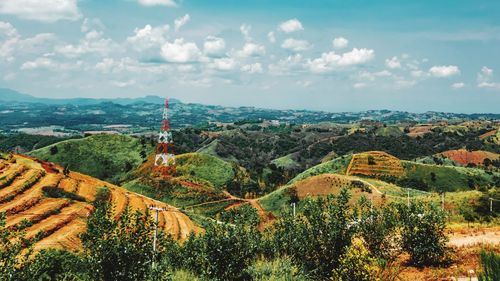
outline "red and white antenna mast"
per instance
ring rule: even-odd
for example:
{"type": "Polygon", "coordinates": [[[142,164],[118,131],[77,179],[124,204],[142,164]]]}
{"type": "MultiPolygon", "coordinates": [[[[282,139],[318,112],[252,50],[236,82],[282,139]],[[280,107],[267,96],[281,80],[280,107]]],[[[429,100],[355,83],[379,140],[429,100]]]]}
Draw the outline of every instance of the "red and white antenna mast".
{"type": "Polygon", "coordinates": [[[173,140],[172,133],[170,130],[169,115],[168,117],[169,101],[167,97],[164,105],[162,123],[159,134],[158,143],[156,147],[156,153],[154,165],[154,172],[161,175],[166,178],[174,175],[176,171],[175,164],[175,156],[173,153],[173,140]]]}

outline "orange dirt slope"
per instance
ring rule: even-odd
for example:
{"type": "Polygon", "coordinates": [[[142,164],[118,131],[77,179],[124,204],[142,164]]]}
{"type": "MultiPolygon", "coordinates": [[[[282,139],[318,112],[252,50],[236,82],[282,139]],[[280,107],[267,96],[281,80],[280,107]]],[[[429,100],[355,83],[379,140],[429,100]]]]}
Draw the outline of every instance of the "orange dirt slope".
{"type": "Polygon", "coordinates": [[[3,184],[0,188],[0,211],[7,214],[7,227],[24,229],[28,238],[40,237],[35,246],[36,250],[47,248],[62,248],[72,250],[77,250],[82,246],[78,236],[86,229],[86,219],[93,211],[92,203],[99,187],[107,187],[111,193],[111,201],[115,207],[115,218],[119,217],[126,207],[135,210],[143,211],[152,205],[166,209],[160,214],[159,227],[168,233],[181,240],[185,239],[192,232],[198,233],[202,230],[177,208],[129,191],[125,189],[97,179],[71,171],[67,177],[62,172],[62,167],[20,155],[13,155],[7,160],[0,158],[0,180],[3,184]],[[45,196],[42,189],[47,186],[55,186],[83,197],[84,201],[73,200],[64,198],[50,198],[45,196]]]}

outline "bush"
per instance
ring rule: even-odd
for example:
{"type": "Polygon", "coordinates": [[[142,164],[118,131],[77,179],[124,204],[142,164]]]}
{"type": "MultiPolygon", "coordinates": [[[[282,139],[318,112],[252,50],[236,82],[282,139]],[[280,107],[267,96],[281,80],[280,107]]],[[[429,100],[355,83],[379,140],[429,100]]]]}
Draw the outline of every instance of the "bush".
{"type": "Polygon", "coordinates": [[[285,215],[282,219],[275,223],[272,233],[268,234],[269,239],[267,248],[272,249],[272,254],[277,255],[285,255],[291,257],[296,264],[300,265],[308,272],[321,279],[325,279],[330,277],[333,269],[339,266],[339,259],[351,244],[351,240],[356,231],[356,227],[352,224],[354,217],[347,204],[350,197],[347,190],[343,189],[338,197],[330,195],[326,198],[320,198],[316,200],[309,200],[305,202],[303,214],[296,217],[289,213],[285,215]]]}
{"type": "Polygon", "coordinates": [[[487,252],[482,249],[480,256],[482,271],[478,277],[479,281],[491,281],[500,280],[500,254],[496,254],[495,252],[487,252]]]}
{"type": "Polygon", "coordinates": [[[402,242],[402,249],[410,254],[410,263],[416,266],[420,267],[432,265],[440,265],[446,262],[446,254],[447,252],[446,243],[448,239],[444,232],[445,228],[445,215],[440,209],[433,205],[429,205],[425,206],[421,203],[415,203],[408,207],[403,204],[398,204],[399,215],[399,219],[402,224],[401,234],[402,242]]]}
{"type": "Polygon", "coordinates": [[[368,251],[365,247],[360,239],[355,239],[353,243],[346,252],[346,253],[341,256],[339,260],[339,266],[333,269],[333,272],[331,280],[340,281],[368,281],[379,280],[374,277],[376,274],[378,269],[375,263],[375,259],[370,256],[368,251]]]}
{"type": "Polygon", "coordinates": [[[282,258],[278,258],[271,261],[263,260],[258,260],[246,270],[251,280],[260,281],[292,281],[290,280],[304,281],[308,279],[301,273],[299,268],[293,264],[290,258],[282,258]]]}
{"type": "Polygon", "coordinates": [[[400,237],[398,230],[399,228],[399,224],[397,216],[397,210],[391,206],[383,206],[377,209],[370,207],[371,202],[363,203],[361,203],[361,219],[359,225],[359,232],[366,244],[369,251],[374,257],[390,261],[395,259],[399,255],[400,237]]]}
{"type": "Polygon", "coordinates": [[[78,201],[84,202],[87,200],[81,196],[77,194],[70,192],[68,192],[61,188],[54,186],[45,186],[41,189],[46,197],[57,198],[65,198],[78,201]]]}

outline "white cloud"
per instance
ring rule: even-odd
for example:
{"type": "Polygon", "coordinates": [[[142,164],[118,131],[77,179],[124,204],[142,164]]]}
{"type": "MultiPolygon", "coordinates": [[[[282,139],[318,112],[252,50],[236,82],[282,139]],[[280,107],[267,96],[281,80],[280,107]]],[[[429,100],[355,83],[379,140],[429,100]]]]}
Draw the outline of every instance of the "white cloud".
{"type": "Polygon", "coordinates": [[[376,78],[381,77],[388,77],[392,76],[392,74],[391,72],[386,70],[381,70],[383,71],[375,72],[362,71],[358,73],[357,77],[360,79],[372,81],[376,80],[376,78]]]}
{"type": "Polygon", "coordinates": [[[277,42],[276,41],[275,35],[273,31],[270,31],[267,35],[269,42],[273,43],[277,42]]]}
{"type": "Polygon", "coordinates": [[[8,22],[6,22],[0,21],[0,39],[5,38],[7,38],[18,37],[19,35],[16,29],[8,22]]]}
{"type": "Polygon", "coordinates": [[[241,57],[252,57],[263,56],[265,53],[265,48],[264,46],[253,43],[246,43],[243,48],[243,49],[237,52],[237,55],[241,57]]]}
{"type": "Polygon", "coordinates": [[[189,14],[185,14],[183,17],[177,18],[174,22],[174,27],[176,32],[180,30],[179,29],[190,21],[190,16],[189,14]]]}
{"type": "Polygon", "coordinates": [[[23,39],[14,26],[7,22],[0,22],[0,61],[12,62],[16,60],[16,57],[23,55],[33,54],[38,55],[51,50],[53,44],[56,39],[55,34],[47,33],[36,34],[35,36],[23,39]]]}
{"type": "Polygon", "coordinates": [[[395,87],[398,89],[406,88],[410,88],[416,85],[417,82],[414,80],[413,80],[400,79],[395,82],[395,87]]]}
{"type": "Polygon", "coordinates": [[[308,64],[312,72],[320,73],[334,70],[337,67],[343,67],[356,65],[366,63],[374,58],[374,50],[370,49],[359,49],[355,48],[351,51],[340,55],[333,52],[323,53],[321,57],[313,60],[309,60],[308,64]]]}
{"type": "Polygon", "coordinates": [[[401,64],[397,57],[398,56],[394,56],[394,57],[385,60],[385,64],[388,68],[393,69],[401,68],[401,64]]]}
{"type": "Polygon", "coordinates": [[[341,49],[347,47],[349,42],[346,38],[342,37],[337,37],[339,38],[334,38],[334,41],[333,39],[332,44],[335,49],[341,49]]]}
{"type": "Polygon", "coordinates": [[[303,58],[301,54],[294,54],[296,55],[288,56],[287,58],[279,60],[277,63],[269,65],[269,70],[271,74],[278,75],[287,75],[295,73],[293,72],[298,72],[303,71],[304,67],[303,58]]]}
{"type": "Polygon", "coordinates": [[[85,34],[84,38],[80,40],[79,44],[68,44],[55,47],[55,51],[69,58],[74,58],[79,57],[83,55],[90,54],[94,53],[100,55],[106,55],[120,49],[120,48],[112,39],[103,37],[103,33],[95,30],[91,30],[85,34]]]}
{"type": "Polygon", "coordinates": [[[217,58],[219,59],[214,59],[213,62],[208,65],[209,67],[210,68],[222,71],[227,71],[234,70],[237,66],[237,62],[232,58],[217,58]]]}
{"type": "Polygon", "coordinates": [[[98,18],[88,19],[90,18],[85,18],[81,26],[81,31],[82,33],[86,33],[92,30],[100,30],[104,29],[104,25],[98,18]]]}
{"type": "Polygon", "coordinates": [[[240,31],[244,37],[246,41],[251,41],[252,39],[250,35],[251,27],[250,25],[242,24],[240,27],[240,31]]]}
{"type": "Polygon", "coordinates": [[[454,89],[460,89],[465,87],[465,83],[461,82],[456,82],[458,83],[454,83],[450,86],[454,89]]]}
{"type": "Polygon", "coordinates": [[[425,76],[428,74],[421,70],[414,70],[412,71],[411,72],[411,76],[416,78],[420,78],[425,76]]]}
{"type": "Polygon", "coordinates": [[[123,81],[111,81],[111,84],[114,86],[121,88],[132,86],[136,84],[136,81],[133,79],[129,79],[131,80],[123,81]]]}
{"type": "Polygon", "coordinates": [[[359,89],[367,87],[366,86],[366,84],[361,82],[357,83],[356,83],[352,86],[356,89],[359,89]]]}
{"type": "Polygon", "coordinates": [[[12,15],[25,19],[47,22],[54,22],[60,20],[78,20],[81,16],[77,4],[77,0],[42,0],[44,1],[36,0],[2,0],[0,3],[0,13],[12,15]]]}
{"type": "Polygon", "coordinates": [[[220,38],[212,36],[208,36],[205,40],[204,45],[204,52],[206,55],[214,57],[223,56],[225,51],[226,46],[224,38],[220,38]]]}
{"type": "Polygon", "coordinates": [[[290,20],[283,22],[279,25],[278,29],[283,32],[288,33],[299,31],[304,29],[301,23],[298,19],[290,19],[290,20]]]}
{"type": "Polygon", "coordinates": [[[435,77],[442,78],[449,77],[460,74],[460,70],[457,66],[451,65],[447,66],[434,66],[429,69],[429,74],[435,77]]]}
{"type": "Polygon", "coordinates": [[[169,25],[154,27],[148,24],[142,28],[135,28],[134,35],[127,38],[127,42],[131,44],[134,49],[141,51],[156,47],[159,47],[167,41],[167,34],[170,28],[169,25]]]}
{"type": "Polygon", "coordinates": [[[144,6],[169,6],[173,7],[177,6],[177,2],[174,0],[138,0],[139,4],[140,4],[144,6]]]}
{"type": "Polygon", "coordinates": [[[43,69],[55,71],[65,71],[78,69],[85,65],[83,61],[79,60],[73,63],[62,63],[58,62],[46,57],[41,57],[32,61],[28,61],[22,64],[20,68],[22,70],[30,70],[43,69]]]}
{"type": "Polygon", "coordinates": [[[167,42],[162,46],[161,51],[161,55],[166,61],[176,63],[180,63],[195,62],[201,60],[201,53],[196,44],[191,42],[184,42],[184,38],[178,38],[173,43],[167,42]]]}
{"type": "Polygon", "coordinates": [[[251,74],[262,73],[263,71],[262,65],[259,63],[253,63],[255,64],[251,64],[245,65],[241,67],[241,71],[244,72],[251,74]]]}
{"type": "Polygon", "coordinates": [[[304,40],[299,40],[291,38],[287,38],[282,44],[281,47],[285,49],[291,50],[295,52],[299,52],[307,50],[311,48],[312,46],[308,41],[304,40]]]}
{"type": "Polygon", "coordinates": [[[485,88],[500,89],[500,82],[495,82],[491,81],[493,77],[493,69],[491,69],[485,66],[484,65],[479,73],[478,72],[477,79],[477,86],[480,88],[485,88]]]}

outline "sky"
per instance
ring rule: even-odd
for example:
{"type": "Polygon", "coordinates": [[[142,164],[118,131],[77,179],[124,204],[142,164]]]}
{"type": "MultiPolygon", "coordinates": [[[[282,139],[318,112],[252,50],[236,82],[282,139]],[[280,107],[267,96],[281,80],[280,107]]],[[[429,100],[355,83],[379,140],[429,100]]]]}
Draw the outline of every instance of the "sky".
{"type": "Polygon", "coordinates": [[[500,113],[500,1],[469,0],[412,1],[390,0],[209,0],[0,0],[0,86],[36,96],[55,98],[81,97],[104,98],[156,95],[180,99],[180,101],[231,106],[252,106],[281,109],[306,109],[332,111],[355,111],[375,109],[403,110],[414,112],[437,111],[471,113],[500,113]]]}

